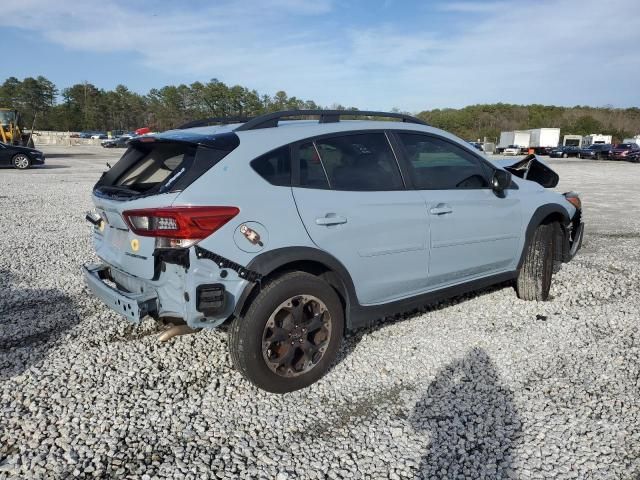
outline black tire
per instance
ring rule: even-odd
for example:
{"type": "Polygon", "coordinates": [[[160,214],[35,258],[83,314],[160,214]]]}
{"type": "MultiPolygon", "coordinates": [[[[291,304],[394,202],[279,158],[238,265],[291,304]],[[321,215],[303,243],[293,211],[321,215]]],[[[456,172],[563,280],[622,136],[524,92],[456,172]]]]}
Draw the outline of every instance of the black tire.
{"type": "MultiPolygon", "coordinates": [[[[245,314],[233,320],[229,333],[229,348],[232,361],[236,369],[248,380],[261,389],[275,393],[284,393],[294,391],[308,386],[320,379],[329,369],[336,358],[344,332],[344,313],[342,304],[337,294],[331,286],[316,276],[304,272],[296,271],[284,274],[267,283],[253,300],[245,314]],[[302,346],[292,343],[293,347],[289,347],[289,339],[306,343],[311,341],[310,333],[300,334],[300,330],[290,330],[286,341],[269,344],[267,333],[270,329],[267,324],[273,322],[279,312],[293,312],[296,299],[316,298],[327,310],[320,317],[323,323],[322,332],[329,337],[322,342],[323,350],[313,354],[314,359],[319,352],[321,356],[315,360],[305,360],[310,357],[302,357],[302,346]],[[287,350],[281,357],[288,357],[289,349],[296,352],[291,355],[303,361],[305,369],[283,368],[279,373],[272,369],[277,362],[268,362],[270,351],[283,349],[287,350]],[[295,302],[290,310],[284,304],[291,301],[295,302]]],[[[281,327],[286,321],[290,326],[295,317],[293,313],[289,316],[284,315],[281,327]]],[[[308,308],[304,305],[300,311],[308,308]]]]}
{"type": "Polygon", "coordinates": [[[28,169],[31,165],[31,160],[27,155],[22,153],[18,153],[12,157],[12,163],[15,168],[19,169],[24,170],[28,169]]]}
{"type": "Polygon", "coordinates": [[[524,261],[518,274],[516,285],[516,291],[519,298],[524,300],[535,301],[547,301],[552,279],[554,262],[553,237],[554,225],[538,225],[528,246],[524,261]]]}

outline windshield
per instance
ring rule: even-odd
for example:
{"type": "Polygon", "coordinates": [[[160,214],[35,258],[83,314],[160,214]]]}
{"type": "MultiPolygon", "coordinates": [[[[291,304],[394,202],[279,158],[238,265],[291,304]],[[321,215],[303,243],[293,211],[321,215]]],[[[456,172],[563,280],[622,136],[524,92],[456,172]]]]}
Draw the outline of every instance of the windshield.
{"type": "Polygon", "coordinates": [[[628,143],[618,144],[617,148],[624,149],[630,149],[635,145],[628,143]]]}
{"type": "Polygon", "coordinates": [[[16,119],[16,116],[15,111],[7,110],[0,110],[0,124],[5,125],[7,125],[12,122],[15,123],[16,119]]]}

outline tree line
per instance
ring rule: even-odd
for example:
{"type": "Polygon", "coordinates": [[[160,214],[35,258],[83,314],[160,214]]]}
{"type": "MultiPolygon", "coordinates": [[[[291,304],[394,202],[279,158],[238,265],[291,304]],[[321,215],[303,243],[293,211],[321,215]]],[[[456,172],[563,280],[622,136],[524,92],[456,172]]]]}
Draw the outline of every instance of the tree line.
{"type": "Polygon", "coordinates": [[[561,135],[570,134],[586,135],[594,133],[611,134],[615,141],[640,134],[640,107],[623,108],[579,106],[567,107],[540,105],[517,105],[498,103],[496,104],[473,105],[459,109],[439,109],[421,112],[417,115],[429,124],[455,133],[460,137],[468,139],[497,139],[501,131],[550,127],[561,128],[561,135]]]}
{"type": "MultiPolygon", "coordinates": [[[[144,126],[157,130],[170,129],[195,119],[226,116],[249,117],[268,112],[289,109],[311,109],[324,108],[310,100],[304,100],[280,91],[271,96],[239,85],[229,86],[215,78],[206,83],[198,82],[152,89],[146,94],[135,93],[122,84],[111,90],[101,89],[88,82],[79,83],[60,90],[54,83],[42,76],[24,78],[8,77],[0,86],[0,108],[7,107],[19,109],[28,128],[34,125],[36,130],[80,131],[85,130],[131,130],[144,126]]],[[[500,131],[546,127],[560,127],[563,134],[609,133],[617,140],[640,133],[640,108],[591,107],[587,106],[564,107],[540,105],[518,105],[500,103],[468,106],[460,109],[438,109],[421,111],[417,116],[433,126],[447,130],[467,139],[498,138],[500,131]]],[[[356,108],[335,104],[329,108],[351,110],[356,108]]]]}

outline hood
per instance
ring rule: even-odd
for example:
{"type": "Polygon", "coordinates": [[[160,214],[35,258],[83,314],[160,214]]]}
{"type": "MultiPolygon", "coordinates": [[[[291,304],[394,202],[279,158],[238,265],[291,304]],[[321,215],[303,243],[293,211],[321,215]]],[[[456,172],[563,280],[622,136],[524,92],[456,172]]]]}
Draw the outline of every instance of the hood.
{"type": "Polygon", "coordinates": [[[541,158],[534,154],[530,154],[522,159],[515,161],[501,159],[495,161],[498,165],[515,176],[527,180],[535,182],[546,188],[552,188],[556,187],[559,181],[559,177],[557,173],[552,170],[541,158]]]}
{"type": "Polygon", "coordinates": [[[43,153],[39,150],[33,148],[21,146],[17,145],[5,144],[7,147],[13,150],[21,152],[38,154],[42,154],[43,153]]]}

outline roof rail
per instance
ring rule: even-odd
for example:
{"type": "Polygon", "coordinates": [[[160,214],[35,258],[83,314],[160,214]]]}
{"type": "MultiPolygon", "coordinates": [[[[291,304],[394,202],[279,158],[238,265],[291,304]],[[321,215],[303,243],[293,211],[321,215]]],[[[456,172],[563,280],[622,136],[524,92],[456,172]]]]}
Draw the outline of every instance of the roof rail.
{"type": "Polygon", "coordinates": [[[424,125],[428,125],[418,118],[400,113],[351,110],[287,110],[261,115],[247,121],[235,129],[235,131],[245,131],[266,128],[277,127],[280,119],[295,117],[319,116],[319,123],[335,123],[340,121],[341,116],[373,117],[390,118],[400,119],[404,122],[424,125]]]}
{"type": "Polygon", "coordinates": [[[245,123],[253,117],[230,116],[232,117],[212,117],[204,119],[192,121],[184,124],[176,128],[179,129],[183,129],[199,127],[207,126],[228,124],[237,123],[245,123]]]}

